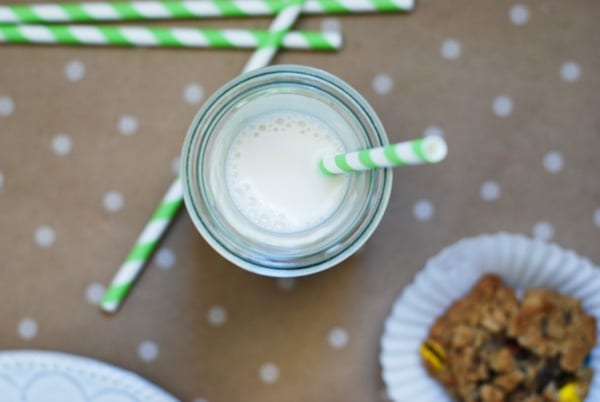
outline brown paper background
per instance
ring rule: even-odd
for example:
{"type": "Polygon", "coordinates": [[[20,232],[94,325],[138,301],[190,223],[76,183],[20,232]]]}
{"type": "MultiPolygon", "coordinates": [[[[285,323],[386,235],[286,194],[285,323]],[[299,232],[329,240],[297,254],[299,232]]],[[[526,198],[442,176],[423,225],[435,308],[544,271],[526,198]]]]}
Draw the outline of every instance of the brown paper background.
{"type": "MultiPolygon", "coordinates": [[[[0,118],[0,169],[4,177],[0,192],[0,349],[50,349],[88,356],[135,371],[187,402],[201,397],[211,401],[384,401],[378,356],[383,322],[394,299],[430,256],[463,237],[502,230],[530,234],[537,221],[549,222],[554,229],[553,240],[600,263],[600,223],[594,223],[594,213],[600,206],[600,51],[600,4],[595,0],[521,0],[531,13],[527,25],[511,25],[508,14],[512,1],[422,0],[411,15],[339,16],[346,44],[339,54],[282,51],[275,62],[305,64],[325,69],[347,80],[373,104],[393,141],[419,137],[429,125],[441,126],[451,149],[448,160],[437,166],[396,169],[391,202],[383,222],[363,251],[330,271],[296,280],[294,290],[282,291],[274,279],[256,276],[232,266],[212,251],[197,233],[184,211],[180,214],[162,245],[175,251],[176,265],[167,271],[150,264],[121,311],[113,317],[102,314],[84,298],[88,285],[109,281],[173,177],[171,162],[178,155],[185,132],[198,107],[184,102],[182,92],[188,82],[200,82],[207,96],[240,71],[250,51],[0,46],[0,95],[11,96],[16,106],[12,115],[0,118]],[[110,190],[120,191],[126,201],[122,210],[110,214],[102,208],[103,195],[110,190]],[[33,235],[39,225],[52,225],[57,238],[50,248],[37,247],[33,235]],[[53,154],[50,141],[58,133],[69,133],[74,146],[66,157],[53,154]],[[136,355],[139,342],[153,340],[161,350],[157,360],[145,363],[136,355]],[[430,200],[436,208],[431,221],[417,221],[413,215],[413,205],[420,199],[430,200]],[[492,101],[501,93],[512,98],[513,113],[503,119],[492,112],[492,101]],[[134,136],[122,136],[117,131],[118,118],[125,113],[136,117],[140,126],[134,136]],[[440,45],[449,37],[462,43],[461,57],[452,61],[440,56],[440,45]],[[63,69],[69,60],[80,60],[87,68],[83,80],[68,82],[63,69]],[[333,327],[343,327],[350,336],[346,348],[332,349],[326,338],[333,327]],[[35,339],[20,339],[16,327],[25,316],[34,319],[39,327],[35,339]],[[261,382],[258,369],[265,361],[278,365],[280,377],[273,385],[261,382]],[[487,203],[480,198],[480,187],[486,179],[499,183],[500,199],[487,203]],[[209,307],[221,304],[229,314],[225,325],[212,327],[206,317],[209,307]],[[552,150],[564,156],[564,168],[556,174],[544,170],[543,159],[552,150]],[[576,82],[561,81],[560,68],[569,59],[581,66],[581,75],[576,82]],[[389,74],[394,84],[390,94],[376,95],[371,82],[380,73],[389,74]]],[[[183,22],[178,25],[267,27],[268,19],[240,21],[183,22]]],[[[323,17],[304,17],[298,27],[319,29],[323,17]]]]}

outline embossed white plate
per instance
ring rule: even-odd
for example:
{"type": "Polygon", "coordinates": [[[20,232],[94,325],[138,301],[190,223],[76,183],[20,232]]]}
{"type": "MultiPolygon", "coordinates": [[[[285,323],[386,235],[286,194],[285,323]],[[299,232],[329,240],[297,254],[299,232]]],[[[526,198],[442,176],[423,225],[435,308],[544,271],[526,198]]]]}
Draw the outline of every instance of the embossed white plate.
{"type": "MultiPolygon", "coordinates": [[[[539,287],[554,288],[560,292],[579,298],[587,312],[595,317],[600,335],[600,270],[586,259],[555,245],[517,235],[501,233],[493,235],[486,235],[465,239],[445,249],[428,261],[424,269],[417,274],[414,280],[397,299],[387,320],[381,342],[380,361],[388,393],[392,400],[399,402],[450,402],[449,398],[438,383],[429,377],[422,365],[418,350],[433,323],[454,301],[468,293],[481,276],[487,273],[496,273],[510,286],[516,289],[539,287]]],[[[586,402],[600,402],[600,348],[597,341],[591,355],[591,365],[595,372],[586,402]]]]}
{"type": "Polygon", "coordinates": [[[135,374],[91,359],[53,352],[35,351],[0,351],[0,401],[6,402],[178,402],[177,399],[135,374]]]}

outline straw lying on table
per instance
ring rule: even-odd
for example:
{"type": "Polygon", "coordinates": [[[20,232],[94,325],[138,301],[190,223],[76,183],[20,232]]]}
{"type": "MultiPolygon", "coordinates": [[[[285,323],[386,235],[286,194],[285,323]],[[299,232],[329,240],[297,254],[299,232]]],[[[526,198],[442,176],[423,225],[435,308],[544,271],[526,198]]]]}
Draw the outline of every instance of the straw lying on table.
{"type": "Polygon", "coordinates": [[[181,181],[178,179],[173,182],[149,221],[138,238],[135,244],[114,277],[103,298],[100,305],[103,310],[109,312],[115,312],[128,293],[131,287],[141,272],[146,263],[156,248],[157,244],[179,210],[182,203],[182,194],[181,181]]]}
{"type": "MultiPolygon", "coordinates": [[[[175,28],[125,26],[47,25],[0,25],[0,43],[49,44],[84,45],[105,45],[155,47],[168,47],[235,48],[256,48],[271,43],[274,35],[270,32],[265,30],[219,29],[175,28]]],[[[322,32],[302,31],[285,33],[281,37],[281,46],[285,48],[319,50],[335,50],[340,48],[342,43],[342,35],[337,32],[322,32]]]]}
{"type": "MultiPolygon", "coordinates": [[[[211,17],[233,17],[264,16],[277,14],[289,4],[283,0],[190,0],[186,1],[174,0],[176,1],[112,2],[57,4],[20,5],[8,5],[0,6],[0,23],[29,23],[111,21],[188,18],[211,17]]],[[[302,13],[309,14],[355,13],[376,12],[396,12],[408,11],[414,8],[414,0],[307,0],[302,9],[302,13]]]]}
{"type": "Polygon", "coordinates": [[[379,168],[430,163],[437,163],[444,159],[447,154],[447,143],[440,137],[432,137],[421,139],[380,147],[356,151],[324,158],[320,161],[319,166],[320,170],[325,174],[330,175],[357,172],[379,168]]]}
{"type": "Polygon", "coordinates": [[[284,37],[300,15],[304,0],[293,0],[290,5],[281,11],[273,21],[269,28],[270,35],[268,42],[263,42],[259,48],[253,53],[243,69],[243,73],[249,71],[268,65],[283,42],[284,37]]]}
{"type": "MultiPolygon", "coordinates": [[[[124,300],[135,281],[142,271],[146,263],[156,248],[159,241],[176,215],[183,201],[182,181],[177,177],[168,190],[161,203],[141,234],[126,260],[117,272],[100,303],[101,310],[111,313],[116,312],[124,300]]],[[[245,66],[242,73],[268,65],[272,59],[286,34],[299,16],[299,7],[303,5],[303,0],[296,0],[276,17],[270,27],[269,31],[276,34],[275,39],[264,43],[254,52],[245,66]]]]}

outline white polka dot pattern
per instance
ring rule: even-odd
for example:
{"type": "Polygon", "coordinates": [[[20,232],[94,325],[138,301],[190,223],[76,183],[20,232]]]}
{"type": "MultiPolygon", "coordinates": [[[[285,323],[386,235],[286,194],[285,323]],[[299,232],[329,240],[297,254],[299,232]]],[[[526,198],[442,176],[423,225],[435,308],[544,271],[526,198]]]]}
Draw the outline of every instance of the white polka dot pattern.
{"type": "Polygon", "coordinates": [[[154,342],[149,340],[146,340],[141,342],[138,346],[137,351],[138,356],[142,361],[147,362],[151,362],[157,359],[159,355],[159,349],[158,345],[154,342]]]}
{"type": "Polygon", "coordinates": [[[71,151],[72,147],[72,141],[70,136],[66,134],[58,134],[53,138],[52,143],[52,148],[54,153],[59,156],[65,156],[71,151]]]}
{"type": "Polygon", "coordinates": [[[577,62],[571,61],[567,61],[561,66],[560,73],[561,79],[566,82],[573,82],[578,80],[581,74],[581,68],[577,62]]]}
{"type": "Polygon", "coordinates": [[[493,108],[494,114],[500,117],[505,117],[509,116],[512,112],[513,108],[513,103],[510,97],[504,95],[500,95],[495,98],[493,102],[493,108]]]}
{"type": "Polygon", "coordinates": [[[290,291],[294,289],[296,285],[296,280],[293,278],[278,278],[277,281],[277,285],[280,290],[285,291],[290,291]]]}
{"type": "Polygon", "coordinates": [[[554,234],[554,227],[548,222],[542,221],[535,224],[532,231],[533,237],[542,240],[547,241],[552,239],[554,234]]]}
{"type": "Polygon", "coordinates": [[[224,325],[226,322],[228,317],[226,309],[223,306],[218,305],[210,307],[207,314],[207,319],[210,325],[217,327],[224,325]]]}
{"type": "Polygon", "coordinates": [[[440,52],[443,58],[449,60],[454,60],[459,58],[461,54],[462,50],[462,46],[460,42],[455,39],[445,39],[442,43],[440,50],[440,52]]]}
{"type": "Polygon", "coordinates": [[[38,330],[38,325],[36,321],[30,318],[23,318],[19,323],[17,329],[20,338],[24,340],[30,340],[36,337],[38,330]]]}
{"type": "Polygon", "coordinates": [[[184,89],[183,94],[184,99],[187,103],[191,105],[195,105],[199,103],[203,100],[204,96],[204,88],[199,84],[194,82],[186,85],[184,89]]]}
{"type": "Polygon", "coordinates": [[[343,328],[339,327],[334,327],[336,328],[331,329],[328,335],[328,342],[330,346],[334,349],[341,349],[347,346],[349,339],[349,335],[347,331],[343,328]]]}
{"type": "Polygon", "coordinates": [[[530,16],[529,14],[529,10],[526,5],[521,4],[516,4],[510,7],[509,14],[509,18],[512,24],[519,26],[525,25],[529,20],[530,16]]]}
{"type": "Polygon", "coordinates": [[[498,183],[494,181],[485,181],[481,186],[480,191],[480,195],[483,200],[489,202],[497,200],[500,197],[501,191],[500,187],[498,183]]]}
{"type": "Polygon", "coordinates": [[[435,125],[431,125],[425,128],[423,135],[425,137],[444,137],[444,130],[440,127],[435,125]]]}
{"type": "Polygon", "coordinates": [[[43,248],[48,248],[54,243],[56,235],[54,230],[51,226],[47,225],[42,225],[35,230],[34,237],[35,241],[37,245],[43,248]]]}
{"type": "Polygon", "coordinates": [[[547,153],[544,157],[543,162],[544,167],[548,172],[553,173],[559,173],[563,168],[564,163],[564,159],[561,153],[557,151],[552,151],[547,153]]]}
{"type": "Polygon", "coordinates": [[[271,384],[275,383],[279,378],[279,368],[273,363],[266,363],[261,366],[259,370],[259,374],[260,378],[264,383],[271,384]]]}
{"type": "Polygon", "coordinates": [[[431,201],[427,200],[418,200],[413,206],[413,214],[415,218],[419,221],[427,221],[431,220],[434,214],[434,207],[431,201]]]}
{"type": "Polygon", "coordinates": [[[13,100],[13,99],[8,96],[4,95],[0,95],[0,116],[2,117],[6,117],[10,115],[14,112],[15,108],[15,104],[13,100]]]}
{"type": "Polygon", "coordinates": [[[179,174],[180,168],[180,156],[176,156],[172,161],[171,165],[171,169],[174,175],[175,174],[179,174]]]}
{"type": "Polygon", "coordinates": [[[325,18],[321,23],[321,31],[328,32],[340,32],[341,30],[341,24],[339,19],[335,18],[325,18]]]}
{"type": "Polygon", "coordinates": [[[101,300],[103,296],[105,291],[105,287],[102,284],[98,283],[91,283],[86,290],[86,299],[90,304],[94,305],[98,305],[101,300]]]}
{"type": "Polygon", "coordinates": [[[121,210],[124,204],[124,199],[121,193],[117,191],[111,190],[104,195],[103,200],[103,206],[106,211],[110,213],[117,212],[121,210]]]}
{"type": "Polygon", "coordinates": [[[136,118],[132,116],[128,115],[124,115],[119,119],[118,124],[118,128],[119,132],[123,135],[128,136],[132,135],[136,133],[138,128],[138,122],[136,118]]]}
{"type": "Polygon", "coordinates": [[[172,249],[166,247],[161,249],[155,254],[154,261],[157,267],[163,270],[167,270],[172,268],[175,264],[176,259],[175,254],[172,249]]]}
{"type": "Polygon", "coordinates": [[[86,70],[84,63],[79,60],[71,60],[66,64],[64,72],[68,80],[72,82],[79,81],[85,76],[86,70]]]}
{"type": "Polygon", "coordinates": [[[379,74],[374,77],[372,85],[374,90],[376,94],[381,95],[385,95],[389,94],[392,90],[393,86],[393,81],[391,77],[387,74],[379,74]]]}

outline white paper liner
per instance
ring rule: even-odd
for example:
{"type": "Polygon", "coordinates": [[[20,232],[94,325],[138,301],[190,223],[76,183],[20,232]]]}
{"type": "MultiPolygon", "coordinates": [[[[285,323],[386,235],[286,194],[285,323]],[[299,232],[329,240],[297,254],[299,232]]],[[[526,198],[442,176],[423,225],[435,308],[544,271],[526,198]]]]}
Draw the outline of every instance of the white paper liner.
{"type": "MultiPolygon", "coordinates": [[[[440,315],[457,299],[467,294],[480,277],[487,273],[496,273],[511,287],[519,290],[527,288],[541,287],[552,288],[580,299],[586,311],[596,318],[597,328],[600,335],[600,270],[588,260],[558,246],[518,235],[500,233],[464,239],[445,249],[428,261],[424,269],[417,274],[414,280],[397,299],[387,320],[381,342],[380,362],[382,366],[382,374],[391,400],[401,402],[447,402],[451,401],[439,384],[429,376],[422,365],[418,351],[435,319],[440,315]]],[[[600,349],[598,342],[592,351],[590,364],[595,372],[586,402],[600,401],[600,349]]]]}

